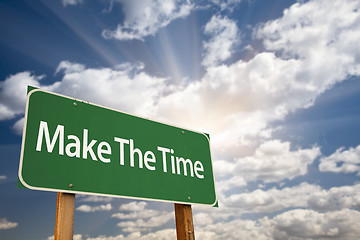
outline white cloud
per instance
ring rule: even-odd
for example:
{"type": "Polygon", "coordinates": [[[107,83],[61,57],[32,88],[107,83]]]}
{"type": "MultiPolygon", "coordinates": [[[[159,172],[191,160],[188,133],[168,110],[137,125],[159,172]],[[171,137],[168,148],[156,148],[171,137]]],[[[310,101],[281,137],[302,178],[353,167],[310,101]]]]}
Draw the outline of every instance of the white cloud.
{"type": "Polygon", "coordinates": [[[239,43],[238,29],[236,23],[232,20],[225,17],[217,16],[213,16],[209,22],[205,25],[204,33],[211,36],[210,40],[203,43],[205,54],[203,59],[202,64],[207,67],[211,66],[215,66],[230,58],[234,47],[235,43],[239,43]]]}
{"type": "Polygon", "coordinates": [[[346,209],[341,211],[328,212],[324,213],[320,213],[312,210],[296,209],[277,216],[268,222],[273,228],[273,235],[274,239],[295,239],[350,239],[355,239],[359,236],[360,232],[359,228],[360,212],[353,210],[346,209]]]}
{"type": "Polygon", "coordinates": [[[344,148],[343,147],[336,150],[336,152],[331,155],[327,157],[323,157],[320,159],[319,170],[323,172],[347,173],[356,173],[360,174],[360,145],[359,145],[355,148],[350,147],[348,150],[344,150],[344,148]]]}
{"type": "MultiPolygon", "coordinates": [[[[224,65],[215,67],[209,67],[204,77],[200,80],[175,88],[165,83],[165,79],[150,76],[141,70],[118,69],[100,68],[83,68],[81,64],[65,62],[60,63],[58,69],[64,69],[64,76],[61,81],[46,87],[51,90],[132,113],[149,116],[155,119],[210,133],[212,137],[213,150],[223,158],[223,154],[231,161],[241,153],[244,147],[255,148],[258,142],[254,141],[254,137],[263,138],[268,138],[272,135],[268,124],[275,120],[281,120],[289,113],[305,107],[311,106],[320,94],[337,82],[342,81],[350,74],[356,74],[355,68],[358,64],[354,60],[360,54],[355,41],[347,40],[347,48],[353,49],[344,51],[339,39],[324,34],[317,36],[323,40],[309,41],[306,46],[307,55],[301,51],[301,47],[294,43],[294,51],[301,53],[301,57],[288,54],[279,56],[272,52],[265,52],[257,54],[254,58],[247,62],[241,60],[229,66],[224,65]],[[347,55],[346,59],[354,59],[346,62],[336,60],[336,67],[332,65],[330,70],[329,65],[333,64],[334,54],[341,53],[347,55]],[[319,46],[318,42],[331,42],[330,45],[319,46]],[[321,61],[316,61],[318,49],[321,54],[321,61]],[[316,64],[309,64],[315,60],[316,64]]],[[[265,46],[269,50],[293,49],[286,44],[279,44],[280,40],[287,37],[293,29],[287,26],[285,19],[292,19],[308,13],[301,10],[314,7],[309,3],[296,5],[284,17],[259,27],[257,31],[257,36],[265,40],[265,46]],[[280,29],[284,34],[277,38],[269,38],[280,29]]],[[[356,25],[357,18],[351,17],[346,29],[338,27],[336,33],[340,35],[360,32],[356,25]]],[[[345,18],[347,10],[350,16],[354,16],[352,9],[341,5],[342,15],[334,15],[332,11],[324,17],[333,22],[333,18],[345,18]]],[[[8,100],[0,108],[0,116],[14,117],[14,111],[8,100]]],[[[315,29],[322,25],[316,14],[304,15],[310,20],[315,29]]],[[[301,36],[303,31],[307,32],[309,27],[303,24],[296,27],[296,36],[301,36]]],[[[325,28],[331,28],[328,23],[325,28]]],[[[11,95],[10,88],[7,92],[11,95]]],[[[18,110],[18,114],[24,111],[18,110]]]]}
{"type": "Polygon", "coordinates": [[[253,138],[269,138],[271,134],[270,123],[276,120],[283,120],[288,113],[312,106],[319,95],[339,82],[346,80],[348,76],[353,74],[358,75],[360,52],[357,41],[360,34],[359,17],[356,11],[359,1],[336,1],[335,6],[339,5],[339,10],[324,1],[314,1],[316,2],[298,3],[288,10],[283,17],[260,26],[256,30],[256,37],[264,41],[265,52],[257,53],[254,58],[246,62],[241,60],[229,66],[224,65],[207,68],[207,72],[200,81],[193,82],[159,99],[156,108],[155,118],[174,122],[179,125],[188,126],[193,129],[198,129],[212,134],[212,143],[216,152],[228,155],[236,155],[241,153],[241,146],[253,147],[253,138]],[[315,36],[308,41],[302,37],[314,32],[315,36]]]}
{"type": "MultiPolygon", "coordinates": [[[[350,74],[357,74],[358,62],[360,52],[357,46],[357,41],[352,41],[360,32],[358,16],[354,10],[356,2],[346,2],[340,1],[339,12],[332,9],[332,4],[325,4],[321,1],[294,4],[283,17],[258,27],[256,36],[264,41],[266,50],[284,52],[280,57],[272,52],[259,53],[248,62],[240,61],[228,66],[209,67],[204,77],[199,81],[188,84],[178,88],[167,86],[164,79],[150,76],[141,70],[120,69],[100,68],[86,68],[82,65],[65,61],[59,64],[58,71],[64,70],[64,78],[53,85],[41,87],[51,90],[136,114],[144,115],[194,129],[211,133],[214,150],[219,153],[226,154],[231,158],[240,154],[241,146],[254,147],[253,137],[267,138],[271,136],[270,122],[283,119],[289,112],[312,105],[318,96],[337,82],[342,81],[350,74]],[[301,35],[309,32],[314,32],[316,39],[312,41],[299,40],[301,35]],[[316,11],[318,4],[323,4],[320,13],[316,11]],[[350,34],[351,38],[344,38],[350,34]]],[[[44,76],[35,76],[26,71],[11,76],[1,83],[0,100],[0,119],[10,119],[23,112],[25,100],[25,86],[29,81],[33,85],[39,85],[39,80],[44,76]]],[[[129,19],[137,19],[136,14],[130,18],[133,13],[129,11],[129,19]]]]}
{"type": "MultiPolygon", "coordinates": [[[[221,178],[221,177],[225,177],[229,175],[235,167],[235,162],[231,161],[221,160],[222,159],[217,159],[217,160],[213,162],[213,167],[215,175],[221,178]]],[[[246,185],[246,182],[245,183],[246,185]]]]}
{"type": "MultiPolygon", "coordinates": [[[[239,220],[245,216],[253,215],[255,213],[266,214],[276,212],[283,212],[287,210],[299,208],[304,209],[311,209],[315,211],[323,212],[340,211],[348,209],[360,209],[360,184],[350,186],[334,187],[327,190],[317,185],[311,184],[304,182],[297,186],[280,188],[273,188],[266,190],[257,189],[251,192],[246,192],[240,193],[234,188],[226,194],[218,194],[220,207],[215,209],[198,206],[194,206],[194,223],[196,228],[208,231],[210,229],[203,227],[207,223],[215,225],[217,223],[225,223],[235,219],[239,220]]],[[[248,234],[251,234],[250,228],[248,234]]]]}
{"type": "Polygon", "coordinates": [[[296,207],[308,207],[308,201],[311,195],[316,192],[320,192],[322,190],[319,186],[313,185],[307,183],[303,183],[297,186],[290,188],[287,187],[280,190],[276,188],[271,189],[266,191],[259,189],[249,193],[234,194],[229,196],[225,201],[228,206],[235,207],[239,208],[239,211],[244,212],[272,212],[282,210],[287,208],[296,207]]]}
{"type": "Polygon", "coordinates": [[[147,209],[145,208],[147,204],[146,202],[138,202],[134,201],[129,203],[121,205],[119,208],[121,212],[112,215],[113,218],[117,218],[123,220],[117,224],[118,227],[121,227],[124,232],[139,232],[148,231],[152,228],[158,227],[162,226],[168,222],[169,220],[174,219],[174,212],[158,211],[159,210],[147,209]],[[124,221],[126,218],[129,221],[124,221]],[[125,214],[123,212],[130,212],[125,214]]]}
{"type": "Polygon", "coordinates": [[[334,211],[323,213],[312,210],[300,209],[295,209],[279,214],[272,218],[264,217],[255,221],[251,220],[246,220],[236,219],[228,221],[220,221],[206,225],[197,225],[195,221],[196,234],[196,238],[201,235],[206,235],[208,240],[229,239],[239,239],[239,236],[244,239],[252,239],[269,240],[276,239],[280,240],[323,239],[331,239],[344,240],[356,239],[360,232],[359,228],[360,212],[355,210],[346,209],[339,211],[334,211]]]}
{"type": "Polygon", "coordinates": [[[62,61],[58,66],[55,72],[55,74],[56,74],[63,70],[65,74],[76,73],[76,72],[80,72],[85,70],[85,65],[71,62],[69,61],[62,61]]]}
{"type": "Polygon", "coordinates": [[[134,201],[126,204],[122,204],[119,208],[120,211],[143,211],[145,208],[147,204],[146,202],[138,202],[134,201]]]}
{"type": "Polygon", "coordinates": [[[18,223],[14,222],[11,222],[9,221],[5,218],[1,218],[0,221],[0,230],[5,230],[15,228],[18,226],[18,223]]]}
{"type": "MultiPolygon", "coordinates": [[[[21,72],[10,76],[0,83],[0,120],[4,120],[11,119],[23,114],[25,110],[26,94],[27,85],[33,86],[85,100],[135,114],[149,116],[154,110],[155,104],[162,93],[166,88],[165,83],[166,79],[153,77],[143,72],[141,66],[137,65],[134,67],[128,64],[124,64],[113,69],[107,68],[85,68],[84,65],[63,61],[58,65],[57,72],[63,71],[64,75],[61,81],[53,83],[52,85],[41,85],[40,80],[45,76],[37,76],[33,75],[29,72],[21,72]]],[[[23,119],[19,119],[13,127],[15,132],[21,134],[23,127],[23,119]]]]}
{"type": "Polygon", "coordinates": [[[86,240],[146,240],[150,239],[163,240],[171,240],[176,239],[176,233],[174,229],[165,229],[143,235],[139,232],[133,232],[126,236],[122,235],[112,236],[100,236],[93,238],[86,238],[86,240]]]}
{"type": "MultiPolygon", "coordinates": [[[[68,63],[60,68],[65,69],[65,74],[62,80],[48,87],[51,90],[72,96],[76,96],[77,98],[93,102],[125,111],[137,114],[146,115],[150,114],[153,110],[155,103],[165,88],[165,78],[160,78],[152,77],[142,71],[133,68],[129,65],[114,69],[106,68],[91,68],[83,69],[68,63]]],[[[63,64],[61,62],[59,66],[63,64]]]]}
{"type": "MultiPolygon", "coordinates": [[[[74,234],[73,236],[73,240],[82,240],[83,238],[81,234],[74,234]]],[[[46,239],[48,240],[54,240],[54,236],[51,236],[46,239]]]]}
{"type": "Polygon", "coordinates": [[[246,136],[259,136],[268,137],[270,132],[264,131],[270,121],[282,119],[289,110],[294,110],[304,105],[308,100],[298,94],[299,89],[292,88],[291,83],[295,76],[298,62],[278,59],[271,53],[261,53],[249,62],[240,61],[230,66],[223,65],[218,67],[209,68],[206,74],[201,81],[191,83],[182,89],[159,99],[157,106],[156,118],[164,119],[164,121],[172,121],[177,124],[211,133],[213,145],[220,149],[224,149],[230,146],[238,149],[240,145],[247,144],[246,136]],[[283,81],[288,78],[288,83],[283,81]]]}
{"type": "Polygon", "coordinates": [[[76,208],[76,210],[83,212],[91,212],[104,211],[108,211],[112,210],[112,205],[109,203],[105,205],[92,206],[88,205],[82,205],[76,208]]]}
{"type": "Polygon", "coordinates": [[[0,120],[4,120],[11,119],[15,117],[20,114],[23,114],[25,109],[26,93],[27,89],[27,85],[31,85],[36,87],[40,86],[40,80],[45,76],[35,76],[27,71],[8,76],[4,81],[0,82],[0,120]]]}
{"type": "MultiPolygon", "coordinates": [[[[211,63],[202,79],[174,88],[163,78],[157,78],[145,73],[141,67],[134,69],[128,63],[115,68],[88,68],[81,64],[65,61],[60,63],[56,72],[65,74],[61,81],[43,88],[122,110],[151,117],[194,129],[203,130],[211,134],[212,149],[216,155],[221,157],[214,160],[215,174],[221,178],[217,183],[220,199],[220,209],[202,210],[194,215],[197,236],[206,239],[238,239],[240,235],[245,239],[356,239],[360,234],[360,212],[355,210],[360,208],[360,185],[337,187],[326,190],[317,185],[306,183],[291,187],[277,188],[242,193],[238,190],[249,182],[275,183],[306,174],[308,168],[321,153],[318,147],[291,150],[289,142],[270,140],[271,134],[268,123],[283,119],[289,113],[312,105],[318,96],[338,82],[343,81],[350,75],[360,75],[358,42],[360,38],[359,1],[323,1],[318,0],[294,4],[283,17],[259,26],[256,31],[256,37],[264,41],[265,52],[259,53],[247,62],[241,60],[230,65],[215,66],[211,63]],[[265,217],[256,221],[239,219],[242,213],[263,213],[288,210],[293,208],[311,208],[290,210],[271,218],[265,217]],[[241,146],[251,149],[255,154],[243,153],[241,146]]],[[[174,239],[175,231],[171,228],[147,234],[142,233],[150,229],[161,228],[173,218],[173,213],[148,209],[146,202],[132,202],[120,206],[120,212],[111,216],[120,219],[118,226],[132,234],[111,237],[101,236],[91,239],[174,239]]],[[[153,12],[159,2],[149,1],[140,9],[148,9],[136,12],[139,2],[124,2],[125,6],[129,11],[124,24],[119,27],[120,31],[108,31],[109,37],[124,39],[141,39],[156,32],[180,15],[181,9],[173,6],[171,1],[157,13],[153,12]],[[174,12],[179,15],[170,16],[174,12]]],[[[0,120],[12,119],[24,112],[26,84],[39,85],[43,76],[36,76],[27,71],[7,77],[0,85],[0,120]]],[[[358,172],[359,147],[346,150],[341,148],[328,157],[321,158],[320,170],[345,173],[358,172]]],[[[108,209],[109,204],[92,207],[86,204],[79,207],[83,211],[92,211],[108,209]]],[[[208,54],[213,56],[211,61],[219,63],[229,58],[209,50],[208,54]]],[[[220,46],[217,48],[231,51],[228,47],[220,46]]],[[[9,221],[1,219],[0,224],[9,221]]]]}
{"type": "MultiPolygon", "coordinates": [[[[274,53],[267,52],[258,54],[248,62],[239,61],[229,66],[210,67],[200,82],[193,82],[182,89],[160,98],[157,104],[155,118],[170,122],[211,133],[213,146],[225,153],[230,153],[241,146],[252,144],[251,137],[269,138],[272,132],[268,128],[271,121],[281,120],[290,112],[310,106],[321,93],[320,89],[325,89],[331,87],[335,80],[332,75],[319,78],[315,76],[303,78],[303,75],[308,73],[303,67],[303,62],[298,59],[285,60],[277,57],[274,53]],[[314,81],[318,86],[312,86],[314,81]]],[[[330,55],[324,58],[331,58],[330,55]]]]}
{"type": "Polygon", "coordinates": [[[8,177],[4,175],[0,175],[0,182],[5,181],[7,178],[8,177]]]}
{"type": "Polygon", "coordinates": [[[169,0],[164,1],[156,0],[118,0],[122,4],[124,8],[125,20],[123,25],[118,25],[117,29],[113,30],[104,30],[102,34],[104,38],[112,38],[120,40],[128,40],[137,39],[142,40],[147,36],[156,34],[159,29],[167,26],[172,21],[176,19],[186,17],[190,13],[194,6],[189,1],[169,0]]]}
{"type": "Polygon", "coordinates": [[[114,199],[110,197],[104,197],[92,195],[78,195],[80,194],[76,195],[77,199],[77,201],[82,202],[110,202],[114,199]]]}
{"type": "Polygon", "coordinates": [[[69,6],[67,5],[72,5],[72,6],[80,4],[84,1],[82,0],[62,0],[62,3],[64,7],[69,6]]]}
{"type": "Polygon", "coordinates": [[[360,209],[360,184],[353,185],[355,186],[350,186],[334,187],[328,190],[325,190],[314,192],[309,196],[308,203],[308,207],[320,211],[324,211],[337,210],[345,208],[349,208],[360,209]]]}
{"type": "Polygon", "coordinates": [[[247,181],[256,181],[260,180],[266,183],[271,182],[276,182],[287,179],[293,179],[296,177],[306,174],[308,166],[312,164],[316,158],[320,155],[320,147],[314,147],[310,149],[298,149],[294,151],[290,151],[290,142],[281,142],[278,140],[270,140],[260,145],[255,151],[254,155],[237,159],[234,171],[234,175],[239,175],[247,181]]]}
{"type": "Polygon", "coordinates": [[[159,214],[159,211],[150,209],[143,209],[145,210],[140,210],[125,214],[123,213],[117,213],[112,215],[113,218],[124,219],[133,219],[148,218],[156,216],[159,214]]]}
{"type": "Polygon", "coordinates": [[[205,213],[198,213],[193,216],[193,221],[198,225],[204,226],[205,225],[209,225],[214,223],[214,220],[205,213]]]}
{"type": "Polygon", "coordinates": [[[349,208],[360,208],[360,184],[350,186],[334,187],[328,190],[322,189],[320,186],[307,183],[301,183],[300,185],[292,187],[286,187],[281,189],[273,188],[266,191],[259,189],[249,193],[233,194],[228,197],[224,200],[226,207],[236,207],[238,211],[243,213],[248,212],[271,212],[278,211],[290,208],[310,208],[319,211],[328,211],[339,210],[349,208]]]}
{"type": "MultiPolygon", "coordinates": [[[[247,184],[247,183],[242,176],[234,175],[235,176],[228,178],[230,179],[216,181],[216,188],[218,197],[225,193],[226,191],[230,190],[234,190],[240,187],[248,185],[247,184]]],[[[228,174],[228,175],[232,175],[231,174],[232,169],[229,169],[228,174]]]]}
{"type": "Polygon", "coordinates": [[[354,0],[338,1],[334,1],[330,4],[325,0],[315,0],[303,4],[299,3],[292,5],[289,9],[285,10],[283,17],[266,23],[258,29],[257,36],[264,40],[264,45],[268,50],[280,52],[285,59],[294,58],[299,59],[304,63],[302,66],[303,70],[298,80],[311,78],[307,85],[310,88],[318,88],[318,92],[322,92],[332,84],[343,79],[349,74],[360,75],[358,62],[360,56],[357,44],[360,34],[360,18],[358,11],[360,5],[359,1],[354,0]],[[327,82],[327,84],[320,84],[323,82],[327,82]]]}
{"type": "MultiPolygon", "coordinates": [[[[283,193],[283,190],[273,189],[270,194],[269,191],[258,190],[250,194],[248,193],[237,194],[241,189],[249,183],[259,181],[266,183],[278,182],[288,179],[290,180],[308,173],[308,168],[320,154],[320,150],[317,146],[310,149],[302,149],[290,150],[290,142],[281,142],[278,140],[271,140],[262,144],[257,148],[252,156],[248,156],[236,159],[233,161],[227,160],[214,161],[214,168],[216,179],[216,188],[219,201],[221,205],[236,207],[248,212],[255,211],[262,211],[263,208],[270,212],[285,206],[292,206],[288,203],[285,203],[274,197],[274,193],[283,193]]],[[[305,184],[298,187],[300,189],[294,190],[294,199],[300,199],[303,197],[308,197],[305,192],[310,193],[314,192],[317,187],[310,186],[305,184]],[[298,196],[297,192],[302,192],[298,196]]],[[[291,194],[287,192],[284,196],[290,196],[291,194]]],[[[292,192],[291,188],[289,191],[292,192]]]]}
{"type": "Polygon", "coordinates": [[[21,118],[15,122],[16,123],[12,126],[12,130],[13,130],[15,134],[20,135],[22,135],[25,122],[25,118],[23,117],[21,118]]]}
{"type": "Polygon", "coordinates": [[[172,212],[168,213],[164,212],[160,212],[155,216],[151,217],[147,219],[145,218],[141,218],[136,220],[130,221],[122,221],[117,224],[118,227],[121,227],[124,232],[146,231],[148,231],[152,228],[158,227],[162,226],[172,219],[174,219],[174,213],[172,212]]]}
{"type": "MultiPolygon", "coordinates": [[[[357,41],[360,37],[359,16],[355,10],[359,3],[355,1],[334,1],[329,5],[323,1],[311,1],[304,3],[298,3],[285,12],[283,17],[258,27],[255,35],[262,41],[267,52],[259,53],[247,62],[241,60],[230,65],[214,66],[208,67],[206,73],[202,79],[174,88],[163,78],[152,77],[139,68],[134,69],[125,64],[118,68],[87,68],[81,64],[62,61],[56,71],[64,74],[62,80],[52,85],[41,87],[54,91],[107,106],[169,122],[194,129],[211,133],[212,150],[223,160],[214,163],[216,173],[220,178],[220,202],[222,215],[217,211],[207,220],[205,211],[195,215],[198,220],[206,219],[211,225],[202,225],[200,232],[210,239],[237,239],[239,235],[252,239],[301,239],[301,232],[293,231],[296,221],[305,230],[308,218],[319,219],[319,223],[308,235],[302,234],[304,238],[324,238],[333,235],[335,239],[351,239],[351,235],[359,231],[343,224],[340,219],[345,216],[358,219],[358,211],[343,208],[359,208],[358,186],[333,188],[325,190],[316,185],[304,183],[298,186],[286,187],[282,189],[258,190],[248,193],[239,193],[239,188],[252,181],[260,181],[264,183],[277,182],[306,174],[307,168],[321,152],[318,147],[290,150],[290,143],[267,139],[271,137],[270,123],[276,120],[282,120],[289,113],[312,105],[318,96],[338,82],[343,81],[351,74],[360,75],[359,66],[360,52],[357,41]],[[242,212],[269,212],[297,207],[314,209],[301,212],[286,212],[271,219],[263,218],[258,221],[238,220],[242,212]],[[240,146],[246,146],[254,151],[254,155],[243,154],[240,146]],[[326,211],[320,214],[314,210],[326,211]],[[334,228],[325,228],[330,224],[334,228]]],[[[24,83],[31,82],[39,85],[42,76],[35,76],[26,71],[9,77],[1,84],[0,119],[11,119],[23,112],[26,88],[24,83]],[[10,97],[17,94],[21,96],[14,99],[10,97]]],[[[140,202],[122,206],[122,211],[128,209],[128,213],[114,214],[112,217],[122,219],[118,226],[134,233],[120,239],[143,237],[141,233],[147,229],[164,226],[174,214],[159,212],[161,219],[157,219],[154,211],[145,208],[147,204],[140,202]],[[159,221],[156,227],[150,219],[159,221]]],[[[321,163],[335,161],[327,170],[346,171],[340,168],[351,162],[355,149],[341,150],[329,157],[323,158],[321,163]],[[337,160],[340,155],[344,160],[340,167],[337,160]]],[[[142,23],[137,21],[138,16],[129,12],[128,21],[138,25],[138,29],[142,29],[142,23]]],[[[153,13],[150,1],[149,16],[153,13]]],[[[145,37],[138,30],[138,38],[145,37]]],[[[136,35],[133,30],[127,33],[136,35]]],[[[149,30],[146,34],[154,34],[149,30]]],[[[344,222],[350,224],[346,218],[344,222]]]]}
{"type": "Polygon", "coordinates": [[[237,219],[229,221],[222,221],[212,224],[208,225],[204,225],[197,228],[197,225],[195,225],[195,235],[198,240],[198,236],[205,235],[207,236],[206,240],[217,240],[222,239],[233,240],[241,238],[242,239],[270,240],[271,238],[269,235],[269,229],[261,225],[255,221],[249,220],[244,220],[237,219]]]}
{"type": "Polygon", "coordinates": [[[175,229],[165,229],[163,230],[157,231],[153,233],[149,233],[145,235],[141,236],[138,237],[140,238],[136,238],[142,240],[151,239],[168,240],[172,240],[176,238],[176,234],[175,229]]]}

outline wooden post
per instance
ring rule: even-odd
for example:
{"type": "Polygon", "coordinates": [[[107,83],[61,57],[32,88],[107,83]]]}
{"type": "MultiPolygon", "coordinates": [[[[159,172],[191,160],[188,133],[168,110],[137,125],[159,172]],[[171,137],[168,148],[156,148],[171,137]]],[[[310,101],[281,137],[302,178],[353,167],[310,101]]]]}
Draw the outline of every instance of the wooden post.
{"type": "Polygon", "coordinates": [[[73,238],[74,215],[75,195],[76,194],[58,192],[57,197],[56,220],[55,225],[55,229],[54,240],[72,240],[73,238]]]}
{"type": "Polygon", "coordinates": [[[192,210],[191,205],[179,204],[174,203],[175,211],[176,228],[177,236],[177,240],[195,240],[195,236],[193,223],[192,210]]]}

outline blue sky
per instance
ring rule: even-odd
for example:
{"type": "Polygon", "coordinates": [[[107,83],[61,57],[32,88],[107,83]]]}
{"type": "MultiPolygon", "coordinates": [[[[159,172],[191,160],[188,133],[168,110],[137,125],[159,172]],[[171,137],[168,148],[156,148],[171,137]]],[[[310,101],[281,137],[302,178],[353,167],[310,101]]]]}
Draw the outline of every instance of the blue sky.
{"type": "MultiPolygon", "coordinates": [[[[360,186],[359,182],[360,168],[360,47],[360,3],[355,0],[268,1],[252,0],[202,1],[74,0],[32,1],[0,1],[0,187],[0,239],[52,239],[55,221],[56,193],[16,189],[27,85],[31,85],[119,110],[210,134],[217,193],[220,208],[193,206],[196,239],[354,239],[360,235],[360,186]]],[[[174,204],[80,195],[76,197],[74,239],[175,239],[174,204]]]]}

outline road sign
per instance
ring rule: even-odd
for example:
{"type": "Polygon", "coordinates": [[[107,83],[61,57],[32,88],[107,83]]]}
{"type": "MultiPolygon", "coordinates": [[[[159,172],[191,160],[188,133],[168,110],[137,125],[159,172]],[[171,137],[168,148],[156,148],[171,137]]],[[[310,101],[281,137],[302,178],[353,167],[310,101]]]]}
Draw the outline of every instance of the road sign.
{"type": "Polygon", "coordinates": [[[189,204],[215,205],[217,200],[215,190],[209,139],[205,134],[131,115],[115,110],[57,94],[38,89],[34,89],[28,93],[21,156],[19,168],[19,180],[26,188],[38,190],[73,193],[79,193],[164,201],[189,204]]]}

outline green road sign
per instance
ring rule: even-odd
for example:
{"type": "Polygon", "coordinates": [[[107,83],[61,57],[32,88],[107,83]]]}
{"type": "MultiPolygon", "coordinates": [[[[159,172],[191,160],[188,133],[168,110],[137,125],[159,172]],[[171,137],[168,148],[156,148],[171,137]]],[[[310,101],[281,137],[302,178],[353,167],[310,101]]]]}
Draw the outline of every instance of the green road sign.
{"type": "Polygon", "coordinates": [[[19,171],[19,182],[28,189],[62,192],[91,194],[107,196],[157,200],[191,204],[215,205],[217,200],[215,190],[211,156],[208,136],[204,134],[142,118],[72,98],[33,88],[28,94],[26,109],[24,130],[19,171]]]}

